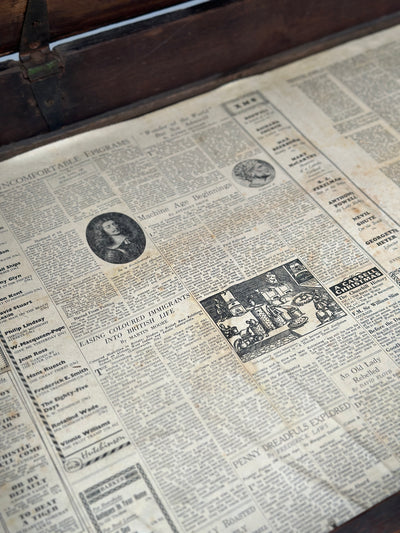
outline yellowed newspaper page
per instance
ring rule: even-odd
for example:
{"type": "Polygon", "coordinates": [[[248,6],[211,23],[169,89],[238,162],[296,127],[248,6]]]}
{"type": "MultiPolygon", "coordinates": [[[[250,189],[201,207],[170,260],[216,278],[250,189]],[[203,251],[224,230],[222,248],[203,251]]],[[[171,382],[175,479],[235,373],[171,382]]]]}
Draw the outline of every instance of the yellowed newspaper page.
{"type": "Polygon", "coordinates": [[[26,153],[0,165],[0,533],[326,533],[400,489],[400,372],[400,246],[399,242],[400,170],[400,29],[393,28],[261,75],[224,86],[218,90],[128,122],[84,134],[26,153]]]}

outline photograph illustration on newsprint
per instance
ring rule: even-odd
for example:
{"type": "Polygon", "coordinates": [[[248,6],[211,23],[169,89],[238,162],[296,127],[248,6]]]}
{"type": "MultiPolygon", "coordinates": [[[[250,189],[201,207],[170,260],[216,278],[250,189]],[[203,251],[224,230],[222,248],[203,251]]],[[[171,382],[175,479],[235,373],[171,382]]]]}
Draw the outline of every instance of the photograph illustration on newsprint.
{"type": "Polygon", "coordinates": [[[248,361],[282,346],[296,339],[346,315],[341,308],[299,260],[294,260],[246,281],[232,286],[226,290],[205,299],[201,303],[223,334],[229,341],[243,362],[248,361]]]}

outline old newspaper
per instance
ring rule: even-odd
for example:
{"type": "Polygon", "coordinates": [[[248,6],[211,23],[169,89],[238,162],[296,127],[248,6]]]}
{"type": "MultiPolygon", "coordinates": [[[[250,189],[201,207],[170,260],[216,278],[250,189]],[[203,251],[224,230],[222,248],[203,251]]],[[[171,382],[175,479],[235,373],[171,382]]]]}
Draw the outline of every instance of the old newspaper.
{"type": "Polygon", "coordinates": [[[0,411],[0,533],[101,533],[200,532],[204,533],[327,532],[400,489],[399,373],[400,353],[400,30],[394,28],[265,74],[231,84],[213,92],[135,120],[74,137],[18,157],[0,165],[0,324],[1,338],[0,411]]]}

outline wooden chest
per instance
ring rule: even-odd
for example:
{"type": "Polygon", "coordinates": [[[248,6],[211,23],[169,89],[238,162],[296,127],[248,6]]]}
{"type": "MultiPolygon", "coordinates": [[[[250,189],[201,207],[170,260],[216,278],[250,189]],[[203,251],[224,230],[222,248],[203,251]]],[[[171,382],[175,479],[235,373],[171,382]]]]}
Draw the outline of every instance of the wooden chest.
{"type": "MultiPolygon", "coordinates": [[[[234,79],[265,71],[354,38],[397,24],[400,20],[400,0],[313,0],[273,2],[269,0],[213,0],[192,5],[172,0],[108,0],[69,0],[16,0],[3,2],[0,24],[0,55],[5,56],[19,52],[19,60],[11,59],[0,63],[0,89],[1,95],[0,118],[0,158],[4,159],[38,146],[73,134],[131,118],[201,93],[234,79]],[[122,21],[123,25],[57,45],[59,40],[122,21]]],[[[400,497],[399,493],[338,529],[341,533],[360,532],[399,532],[400,497]]]]}

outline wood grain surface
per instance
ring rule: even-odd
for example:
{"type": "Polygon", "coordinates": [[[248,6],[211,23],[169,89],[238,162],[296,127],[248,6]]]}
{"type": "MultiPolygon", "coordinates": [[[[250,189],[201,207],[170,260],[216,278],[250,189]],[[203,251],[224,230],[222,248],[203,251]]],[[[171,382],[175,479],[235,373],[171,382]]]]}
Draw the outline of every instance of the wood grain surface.
{"type": "MultiPolygon", "coordinates": [[[[161,9],[182,3],[182,0],[85,0],[48,0],[48,5],[51,42],[72,35],[85,32],[99,27],[132,18],[161,9]]],[[[27,0],[6,0],[1,3],[0,32],[0,56],[18,51],[27,0]]]]}
{"type": "MultiPolygon", "coordinates": [[[[341,34],[346,39],[357,34],[360,30],[364,32],[397,22],[399,14],[391,11],[400,0],[364,0],[361,10],[359,1],[353,0],[284,0],[278,3],[267,0],[219,0],[91,37],[55,47],[61,67],[57,75],[57,102],[61,102],[59,125],[66,126],[106,113],[115,109],[162,97],[181,88],[215,79],[220,79],[231,73],[240,73],[240,70],[267,60],[271,57],[308,45],[313,50],[313,43],[322,43],[322,47],[337,42],[336,35],[341,34]]],[[[0,146],[44,133],[49,129],[29,87],[24,69],[16,63],[10,62],[3,65],[0,71],[0,95],[7,104],[0,107],[0,121],[10,126],[0,130],[0,146]]]]}

